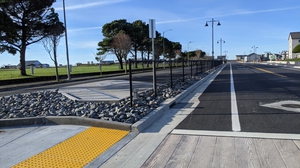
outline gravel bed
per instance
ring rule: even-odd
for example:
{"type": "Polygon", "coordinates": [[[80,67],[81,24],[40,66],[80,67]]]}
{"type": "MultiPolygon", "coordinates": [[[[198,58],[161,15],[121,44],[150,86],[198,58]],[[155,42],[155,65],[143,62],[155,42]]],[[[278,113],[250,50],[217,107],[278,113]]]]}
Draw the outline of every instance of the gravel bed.
{"type": "Polygon", "coordinates": [[[131,123],[135,123],[155,109],[166,99],[174,97],[208,74],[209,71],[198,76],[184,78],[186,79],[182,83],[182,78],[173,82],[173,88],[168,87],[170,84],[160,85],[157,90],[157,96],[154,96],[154,90],[149,90],[138,94],[138,97],[133,102],[133,107],[130,106],[130,98],[127,98],[117,103],[97,102],[79,102],[70,99],[57,91],[52,91],[47,90],[43,91],[0,97],[0,119],[34,117],[47,116],[75,116],[120,122],[131,123]]]}

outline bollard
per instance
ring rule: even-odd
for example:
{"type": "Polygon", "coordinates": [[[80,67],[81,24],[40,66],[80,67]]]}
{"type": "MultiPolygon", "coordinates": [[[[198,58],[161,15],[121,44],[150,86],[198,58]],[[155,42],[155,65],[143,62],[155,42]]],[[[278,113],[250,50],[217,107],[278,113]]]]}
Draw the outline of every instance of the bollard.
{"type": "Polygon", "coordinates": [[[31,73],[33,76],[34,72],[34,65],[29,66],[31,67],[31,73]]]}
{"type": "Polygon", "coordinates": [[[134,100],[138,99],[138,91],[140,91],[136,88],[134,89],[133,90],[133,98],[134,100]]]}
{"type": "Polygon", "coordinates": [[[72,72],[72,65],[69,65],[69,72],[72,72]]]}

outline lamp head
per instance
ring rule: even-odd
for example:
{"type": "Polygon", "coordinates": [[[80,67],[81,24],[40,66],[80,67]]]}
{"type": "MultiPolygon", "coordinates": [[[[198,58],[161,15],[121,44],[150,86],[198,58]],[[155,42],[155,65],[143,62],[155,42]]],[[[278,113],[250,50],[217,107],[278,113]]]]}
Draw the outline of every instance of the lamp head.
{"type": "Polygon", "coordinates": [[[206,21],[205,27],[209,26],[208,25],[206,21]]]}
{"type": "Polygon", "coordinates": [[[220,26],[221,25],[219,21],[218,22],[217,26],[220,26]]]}

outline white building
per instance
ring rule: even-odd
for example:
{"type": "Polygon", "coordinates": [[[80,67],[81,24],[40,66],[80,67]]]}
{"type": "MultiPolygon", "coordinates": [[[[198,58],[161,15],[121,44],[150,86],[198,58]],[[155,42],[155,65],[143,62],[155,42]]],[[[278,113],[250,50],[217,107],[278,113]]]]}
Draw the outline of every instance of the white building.
{"type": "Polygon", "coordinates": [[[260,62],[261,60],[261,55],[259,55],[255,53],[252,53],[244,57],[244,62],[260,62]]]}
{"type": "Polygon", "coordinates": [[[292,51],[299,43],[300,45],[300,32],[291,32],[289,36],[289,52],[288,59],[299,58],[300,58],[300,53],[292,53],[292,51]]]}
{"type": "MultiPolygon", "coordinates": [[[[43,64],[41,63],[37,60],[31,60],[29,61],[25,61],[25,68],[30,68],[31,66],[31,65],[37,68],[48,68],[51,66],[48,64],[43,64]]],[[[19,64],[18,63],[17,68],[19,68],[22,66],[19,64]]]]}

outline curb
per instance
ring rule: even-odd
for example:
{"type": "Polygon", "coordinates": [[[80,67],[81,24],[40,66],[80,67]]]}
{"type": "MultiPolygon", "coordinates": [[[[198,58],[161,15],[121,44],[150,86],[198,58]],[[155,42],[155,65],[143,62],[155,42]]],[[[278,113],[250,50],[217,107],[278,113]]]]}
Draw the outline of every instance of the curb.
{"type": "Polygon", "coordinates": [[[131,124],[115,122],[113,122],[102,120],[89,118],[85,118],[73,116],[48,116],[44,117],[39,117],[27,118],[7,119],[1,119],[0,122],[0,127],[9,126],[33,125],[41,124],[50,125],[81,125],[98,127],[115,129],[122,130],[130,131],[131,129],[131,124]]]}

